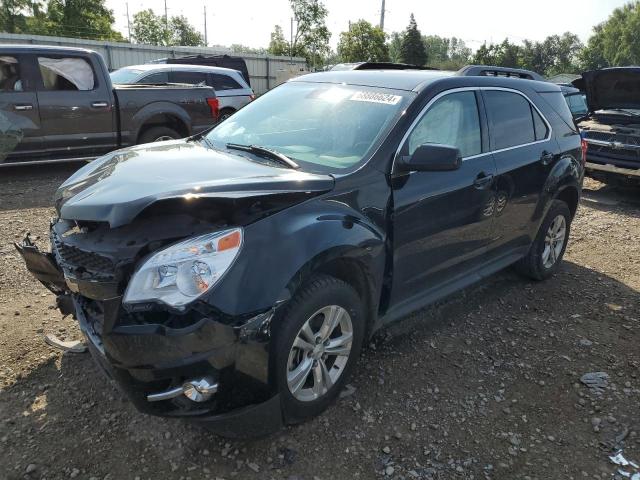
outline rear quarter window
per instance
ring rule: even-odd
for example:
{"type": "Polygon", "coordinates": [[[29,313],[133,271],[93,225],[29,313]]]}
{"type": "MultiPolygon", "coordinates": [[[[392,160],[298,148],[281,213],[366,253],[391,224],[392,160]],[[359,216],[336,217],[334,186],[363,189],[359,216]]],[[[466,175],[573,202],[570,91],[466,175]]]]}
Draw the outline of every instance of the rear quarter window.
{"type": "Polygon", "coordinates": [[[227,90],[240,89],[244,88],[237,81],[231,77],[227,75],[221,74],[212,74],[213,86],[215,90],[227,90]]]}
{"type": "Polygon", "coordinates": [[[559,92],[543,92],[539,94],[544,100],[554,111],[572,130],[577,131],[571,111],[563,94],[559,92]]]}

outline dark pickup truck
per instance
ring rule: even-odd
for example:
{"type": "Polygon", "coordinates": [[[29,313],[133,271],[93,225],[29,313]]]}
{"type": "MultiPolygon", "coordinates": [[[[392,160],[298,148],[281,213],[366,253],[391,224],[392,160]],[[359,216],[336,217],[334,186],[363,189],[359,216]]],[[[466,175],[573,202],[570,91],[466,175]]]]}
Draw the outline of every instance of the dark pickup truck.
{"type": "Polygon", "coordinates": [[[217,121],[219,110],[215,91],[210,87],[179,85],[147,85],[113,86],[103,59],[97,52],[75,48],[9,45],[0,45],[0,163],[48,162],[57,160],[84,159],[88,160],[118,148],[143,143],[184,137],[204,131],[217,121]]]}
{"type": "Polygon", "coordinates": [[[578,120],[578,125],[588,146],[586,169],[586,174],[602,182],[618,185],[640,185],[640,67],[621,67],[619,68],[610,68],[583,73],[581,78],[573,82],[575,86],[586,92],[588,114],[578,120]]]}

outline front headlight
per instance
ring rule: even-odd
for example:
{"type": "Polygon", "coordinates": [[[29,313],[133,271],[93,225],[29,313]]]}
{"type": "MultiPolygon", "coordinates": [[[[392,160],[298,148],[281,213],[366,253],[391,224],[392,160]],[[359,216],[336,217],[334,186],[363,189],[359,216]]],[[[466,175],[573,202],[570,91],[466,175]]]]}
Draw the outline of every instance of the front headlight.
{"type": "Polygon", "coordinates": [[[242,228],[236,228],[189,239],[170,246],[153,254],[134,273],[125,293],[123,302],[128,304],[158,301],[177,308],[181,307],[191,302],[211,289],[228,269],[241,249],[243,238],[242,228]]]}

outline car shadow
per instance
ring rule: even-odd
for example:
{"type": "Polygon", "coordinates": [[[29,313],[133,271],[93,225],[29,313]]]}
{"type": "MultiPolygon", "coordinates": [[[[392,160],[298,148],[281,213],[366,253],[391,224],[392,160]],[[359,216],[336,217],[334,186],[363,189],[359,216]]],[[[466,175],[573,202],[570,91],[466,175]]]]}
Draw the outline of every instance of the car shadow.
{"type": "Polygon", "coordinates": [[[600,211],[607,212],[619,211],[623,208],[625,216],[631,216],[635,218],[640,218],[640,187],[636,188],[632,187],[624,188],[601,184],[601,187],[584,187],[582,193],[582,203],[590,207],[600,211]]]}
{"type": "Polygon", "coordinates": [[[0,167],[0,211],[53,207],[53,197],[59,185],[85,164],[84,162],[69,162],[57,164],[24,166],[17,165],[5,166],[0,167]]]}
{"type": "MultiPolygon", "coordinates": [[[[137,472],[147,477],[184,478],[185,472],[194,470],[193,478],[201,478],[202,472],[226,478],[240,473],[239,478],[261,478],[248,464],[259,458],[261,471],[278,470],[278,478],[293,475],[311,478],[308,473],[324,467],[303,454],[321,443],[329,449],[338,437],[363,428],[362,412],[379,410],[380,397],[389,401],[398,392],[403,395],[416,391],[405,383],[406,371],[418,364],[426,366],[432,377],[428,382],[444,386],[452,382],[450,402],[463,401],[479,372],[458,359],[463,349],[474,349],[479,358],[488,358],[496,365],[496,352],[506,349],[504,338],[511,327],[517,329],[508,334],[519,342],[535,342],[517,355],[522,362],[543,362],[535,357],[537,333],[518,329],[516,318],[523,317],[533,327],[555,332],[553,349],[543,342],[536,348],[573,356],[566,328],[571,321],[580,321],[576,335],[589,336],[592,342],[611,343],[611,335],[616,336],[618,355],[637,346],[637,339],[617,337],[617,323],[605,319],[617,315],[617,308],[631,312],[640,302],[639,292],[609,276],[566,261],[556,276],[545,282],[530,282],[508,269],[433,306],[415,313],[381,332],[364,352],[351,382],[357,388],[353,396],[339,401],[321,416],[298,426],[286,428],[266,438],[240,441],[220,439],[194,423],[141,415],[93,363],[88,354],[66,354],[44,361],[15,383],[0,390],[0,437],[4,452],[0,461],[0,471],[8,472],[8,478],[23,478],[28,462],[36,465],[38,475],[55,478],[68,475],[71,468],[79,469],[81,478],[97,477],[130,478],[137,472]],[[40,454],[22,458],[26,443],[31,451],[40,454]],[[385,385],[373,380],[386,371],[385,385]],[[583,292],[583,301],[568,301],[583,292]],[[136,458],[135,470],[127,459],[136,458]]],[[[572,405],[576,400],[557,395],[553,383],[566,380],[550,376],[548,390],[538,391],[526,400],[539,409],[558,414],[550,405],[572,405]]],[[[478,447],[471,441],[450,440],[433,430],[432,441],[443,442],[448,453],[478,447]]],[[[395,408],[373,425],[383,433],[396,430],[395,408]]],[[[571,458],[571,446],[558,444],[556,455],[571,458]]],[[[337,444],[334,455],[344,455],[344,446],[337,444]]],[[[537,428],[544,428],[544,420],[536,419],[537,428]]],[[[491,422],[493,417],[488,414],[479,421],[491,422]]],[[[562,424],[563,418],[550,418],[562,424]]]]}

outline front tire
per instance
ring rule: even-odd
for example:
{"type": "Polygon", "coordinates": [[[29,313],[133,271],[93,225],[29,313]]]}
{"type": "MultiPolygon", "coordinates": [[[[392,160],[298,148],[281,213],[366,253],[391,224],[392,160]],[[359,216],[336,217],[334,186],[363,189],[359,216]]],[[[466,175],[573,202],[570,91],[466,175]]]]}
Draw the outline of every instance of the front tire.
{"type": "Polygon", "coordinates": [[[291,301],[283,313],[275,344],[275,375],[278,389],[281,395],[281,404],[285,423],[298,423],[321,413],[335,400],[353,369],[361,350],[365,329],[364,309],[360,298],[355,290],[346,282],[327,275],[317,275],[304,285],[291,301]]]}
{"type": "Polygon", "coordinates": [[[561,264],[568,242],[572,217],[569,208],[565,202],[558,200],[554,200],[527,255],[516,264],[516,269],[524,275],[536,280],[544,280],[555,274],[561,264]]]}

